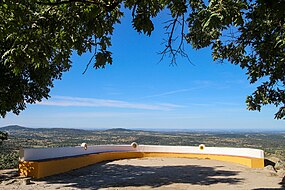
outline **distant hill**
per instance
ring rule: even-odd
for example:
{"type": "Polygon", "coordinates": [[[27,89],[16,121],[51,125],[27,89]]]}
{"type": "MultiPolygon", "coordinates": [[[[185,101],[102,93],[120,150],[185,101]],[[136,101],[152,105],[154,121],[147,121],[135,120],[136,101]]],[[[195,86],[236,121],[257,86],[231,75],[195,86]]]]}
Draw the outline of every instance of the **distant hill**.
{"type": "Polygon", "coordinates": [[[111,132],[130,132],[135,130],[133,130],[122,128],[111,128],[113,129],[108,129],[104,131],[111,132]]]}
{"type": "Polygon", "coordinates": [[[8,126],[0,127],[0,131],[8,131],[23,130],[32,130],[32,128],[29,128],[17,125],[10,125],[8,126]]]}
{"type": "Polygon", "coordinates": [[[57,133],[74,134],[87,134],[91,132],[86,130],[81,129],[65,128],[30,128],[17,125],[10,125],[8,126],[0,127],[0,131],[5,131],[10,133],[11,134],[26,132],[31,133],[57,133]]]}
{"type": "MultiPolygon", "coordinates": [[[[23,131],[30,132],[49,132],[66,133],[78,133],[80,134],[85,133],[89,133],[94,131],[92,130],[77,129],[71,128],[30,128],[17,125],[10,125],[8,126],[0,127],[0,131],[15,132],[19,132],[23,131]]],[[[122,128],[113,128],[111,129],[103,130],[106,132],[131,132],[135,130],[133,130],[122,128]]]]}

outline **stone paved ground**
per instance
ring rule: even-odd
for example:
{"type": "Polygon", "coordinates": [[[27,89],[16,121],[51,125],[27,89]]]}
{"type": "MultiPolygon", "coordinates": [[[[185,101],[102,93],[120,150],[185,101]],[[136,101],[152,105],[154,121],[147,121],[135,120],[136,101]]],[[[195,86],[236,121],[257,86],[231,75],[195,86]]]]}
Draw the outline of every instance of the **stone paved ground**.
{"type": "Polygon", "coordinates": [[[99,189],[110,190],[157,189],[170,190],[174,189],[179,190],[185,189],[210,190],[232,189],[243,190],[263,190],[267,189],[278,190],[285,189],[279,183],[283,180],[269,171],[264,169],[253,169],[240,165],[224,162],[212,160],[186,159],[182,158],[144,158],[142,159],[137,159],[121,160],[103,163],[72,171],[67,173],[49,177],[39,180],[30,180],[26,178],[17,177],[14,170],[9,170],[0,172],[0,189],[20,189],[24,190],[61,189],[90,189],[95,190],[99,189]]]}

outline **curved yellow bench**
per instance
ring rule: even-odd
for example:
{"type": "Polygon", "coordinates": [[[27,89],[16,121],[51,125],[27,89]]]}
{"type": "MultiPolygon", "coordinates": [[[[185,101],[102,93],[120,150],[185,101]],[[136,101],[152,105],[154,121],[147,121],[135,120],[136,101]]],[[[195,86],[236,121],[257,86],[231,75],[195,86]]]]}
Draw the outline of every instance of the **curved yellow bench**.
{"type": "Polygon", "coordinates": [[[237,163],[253,168],[264,168],[264,152],[258,149],[242,148],[211,147],[207,147],[204,145],[200,145],[199,147],[187,146],[166,146],[144,145],[137,145],[136,143],[132,143],[132,145],[108,145],[88,146],[84,143],[82,147],[66,147],[54,148],[32,149],[24,149],[20,151],[19,170],[19,174],[22,176],[29,176],[33,178],[40,178],[66,172],[71,170],[76,169],[104,161],[135,158],[152,157],[166,157],[189,158],[211,159],[237,163]]]}

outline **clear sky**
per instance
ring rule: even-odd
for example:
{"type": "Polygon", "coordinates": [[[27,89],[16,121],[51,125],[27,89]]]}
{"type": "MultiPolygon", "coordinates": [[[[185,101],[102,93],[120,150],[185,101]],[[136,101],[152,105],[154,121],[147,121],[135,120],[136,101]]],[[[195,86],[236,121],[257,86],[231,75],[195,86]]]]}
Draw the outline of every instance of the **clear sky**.
{"type": "Polygon", "coordinates": [[[28,105],[27,109],[18,116],[10,113],[4,119],[0,118],[0,126],[15,124],[28,127],[53,127],[98,129],[105,128],[114,128],[118,127],[136,129],[140,128],[149,129],[256,129],[285,130],[284,120],[273,120],[276,107],[270,106],[264,107],[260,113],[246,110],[245,98],[255,89],[255,85],[250,85],[245,72],[237,66],[227,63],[221,64],[214,62],[211,57],[211,51],[207,49],[197,51],[192,50],[188,44],[186,49],[194,66],[185,59],[179,59],[177,66],[170,66],[168,58],[159,63],[161,56],[156,53],[164,49],[161,43],[165,37],[162,22],[167,20],[166,15],[160,15],[155,21],[155,30],[151,37],[139,34],[131,28],[130,18],[127,16],[122,19],[122,24],[116,26],[112,39],[113,65],[108,66],[104,69],[96,70],[90,67],[86,74],[82,74],[91,56],[87,53],[80,57],[76,55],[72,57],[73,65],[69,72],[64,74],[62,80],[56,82],[50,94],[51,98],[35,105],[28,105]]]}

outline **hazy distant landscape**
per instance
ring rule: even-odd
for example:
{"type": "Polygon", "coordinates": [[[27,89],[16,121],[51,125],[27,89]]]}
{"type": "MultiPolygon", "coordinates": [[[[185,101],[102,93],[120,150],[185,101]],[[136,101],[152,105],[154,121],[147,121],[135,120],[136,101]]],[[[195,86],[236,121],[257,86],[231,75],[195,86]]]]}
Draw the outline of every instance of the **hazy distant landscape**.
{"type": "Polygon", "coordinates": [[[9,168],[13,168],[17,167],[18,151],[20,147],[28,148],[29,147],[51,147],[74,146],[78,146],[84,142],[90,145],[115,144],[130,144],[135,141],[139,144],[162,145],[198,146],[200,144],[204,144],[211,147],[239,147],[256,148],[264,150],[266,156],[273,156],[285,160],[285,132],[242,132],[237,131],[233,132],[228,131],[189,131],[185,132],[177,131],[154,131],[132,130],[120,128],[104,130],[87,130],[77,129],[55,128],[30,128],[13,125],[13,126],[0,127],[0,131],[5,131],[9,133],[8,140],[4,141],[0,147],[0,169],[9,168]]]}

